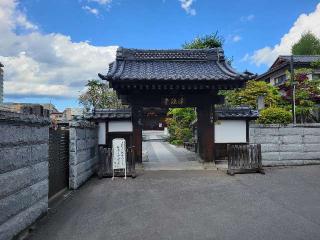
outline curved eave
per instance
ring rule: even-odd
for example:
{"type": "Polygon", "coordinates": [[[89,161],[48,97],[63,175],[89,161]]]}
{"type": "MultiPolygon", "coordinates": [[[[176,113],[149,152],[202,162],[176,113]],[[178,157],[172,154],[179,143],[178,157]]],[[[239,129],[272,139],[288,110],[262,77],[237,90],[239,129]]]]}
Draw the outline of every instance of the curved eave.
{"type": "Polygon", "coordinates": [[[100,73],[98,73],[98,76],[103,80],[109,80],[107,75],[104,75],[100,73]]]}
{"type": "Polygon", "coordinates": [[[133,78],[122,76],[124,69],[125,69],[126,61],[118,60],[110,64],[111,70],[110,68],[107,76],[99,73],[98,76],[102,79],[111,82],[115,80],[128,81],[128,82],[135,81],[187,81],[239,81],[246,81],[254,79],[257,75],[249,75],[237,72],[223,60],[224,61],[215,61],[215,63],[220,70],[227,77],[218,78],[202,77],[196,78],[191,78],[175,77],[173,76],[169,78],[156,78],[158,77],[152,78],[133,78]]]}
{"type": "Polygon", "coordinates": [[[140,79],[142,78],[127,78],[111,77],[107,75],[98,74],[101,79],[112,82],[114,81],[121,80],[117,83],[121,83],[138,82],[136,81],[142,82],[149,81],[151,82],[164,81],[164,83],[169,82],[212,82],[210,83],[217,82],[223,82],[240,81],[244,81],[251,80],[251,78],[249,78],[241,76],[226,78],[205,78],[201,79],[197,78],[198,79],[192,78],[146,78],[140,79]]]}

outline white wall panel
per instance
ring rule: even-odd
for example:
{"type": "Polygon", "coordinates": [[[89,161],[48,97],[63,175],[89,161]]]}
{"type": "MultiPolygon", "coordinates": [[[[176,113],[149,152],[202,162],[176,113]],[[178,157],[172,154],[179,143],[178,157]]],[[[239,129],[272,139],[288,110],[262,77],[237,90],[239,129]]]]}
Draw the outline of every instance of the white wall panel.
{"type": "Polygon", "coordinates": [[[132,122],[130,121],[110,121],[108,125],[108,132],[132,132],[133,130],[132,122]]]}
{"type": "Polygon", "coordinates": [[[104,122],[99,122],[98,129],[98,144],[106,144],[106,123],[104,122]]]}
{"type": "Polygon", "coordinates": [[[215,143],[242,143],[246,142],[246,121],[244,120],[220,120],[215,123],[215,143]]]}

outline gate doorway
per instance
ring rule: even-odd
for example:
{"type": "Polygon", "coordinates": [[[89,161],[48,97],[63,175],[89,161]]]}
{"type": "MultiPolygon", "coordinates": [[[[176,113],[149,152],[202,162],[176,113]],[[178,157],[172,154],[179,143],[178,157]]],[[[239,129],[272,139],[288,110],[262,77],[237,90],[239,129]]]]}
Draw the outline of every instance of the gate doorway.
{"type": "Polygon", "coordinates": [[[56,129],[52,128],[49,129],[49,199],[60,191],[68,187],[69,181],[69,129],[60,126],[56,129]]]}
{"type": "Polygon", "coordinates": [[[152,131],[148,130],[144,130],[142,133],[143,138],[142,147],[142,162],[145,170],[199,170],[203,169],[202,163],[201,165],[197,154],[186,149],[181,146],[177,146],[170,144],[167,140],[167,136],[165,130],[152,131]]]}
{"type": "Polygon", "coordinates": [[[110,85],[117,93],[124,104],[130,105],[132,110],[133,138],[133,144],[135,148],[136,163],[142,163],[143,157],[143,149],[142,144],[143,136],[142,132],[143,126],[143,107],[161,108],[182,107],[196,107],[197,111],[198,137],[198,147],[199,157],[206,162],[212,162],[214,159],[214,108],[215,104],[222,104],[224,101],[223,97],[219,96],[219,90],[225,90],[243,87],[246,81],[256,77],[249,73],[239,73],[232,69],[229,65],[224,56],[224,51],[220,48],[187,50],[143,50],[118,48],[115,62],[110,64],[108,75],[99,74],[99,77],[108,81],[110,85]]]}

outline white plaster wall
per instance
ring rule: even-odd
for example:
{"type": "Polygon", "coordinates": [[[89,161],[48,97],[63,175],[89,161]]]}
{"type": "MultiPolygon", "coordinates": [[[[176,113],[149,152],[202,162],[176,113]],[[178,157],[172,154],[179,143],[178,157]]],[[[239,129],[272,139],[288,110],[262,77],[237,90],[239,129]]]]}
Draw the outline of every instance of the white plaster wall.
{"type": "Polygon", "coordinates": [[[106,144],[106,123],[104,122],[99,122],[98,129],[98,144],[106,144]]]}
{"type": "Polygon", "coordinates": [[[246,141],[246,121],[244,120],[220,120],[215,123],[215,143],[245,143],[246,141]]]}
{"type": "Polygon", "coordinates": [[[110,121],[108,124],[108,132],[132,132],[133,130],[132,122],[130,121],[110,121]]]}

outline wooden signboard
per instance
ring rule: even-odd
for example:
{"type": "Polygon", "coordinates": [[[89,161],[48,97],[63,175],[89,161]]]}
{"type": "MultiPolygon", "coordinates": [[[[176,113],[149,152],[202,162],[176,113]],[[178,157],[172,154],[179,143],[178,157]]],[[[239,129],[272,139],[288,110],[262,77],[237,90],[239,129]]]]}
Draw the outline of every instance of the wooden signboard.
{"type": "Polygon", "coordinates": [[[114,171],[123,169],[125,172],[125,180],[126,178],[126,143],[125,139],[121,138],[116,138],[112,140],[112,159],[113,177],[114,180],[114,171]]]}
{"type": "Polygon", "coordinates": [[[182,96],[174,96],[176,97],[170,96],[165,96],[167,97],[162,97],[161,100],[161,104],[164,106],[168,107],[172,107],[177,106],[175,107],[184,106],[186,103],[186,98],[182,96]]]}

